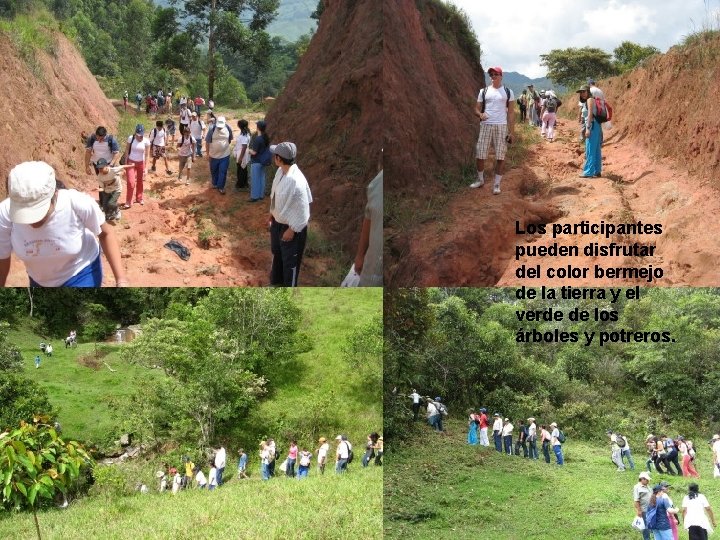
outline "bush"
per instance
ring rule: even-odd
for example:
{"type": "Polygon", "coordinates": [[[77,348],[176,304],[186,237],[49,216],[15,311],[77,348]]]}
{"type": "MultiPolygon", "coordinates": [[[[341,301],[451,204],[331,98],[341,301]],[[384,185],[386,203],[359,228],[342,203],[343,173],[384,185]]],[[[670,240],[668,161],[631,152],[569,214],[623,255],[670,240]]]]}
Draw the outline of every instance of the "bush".
{"type": "Polygon", "coordinates": [[[124,476],[116,466],[112,465],[98,465],[93,469],[94,483],[90,490],[90,495],[95,496],[103,496],[111,498],[130,494],[132,491],[128,485],[124,476]]]}

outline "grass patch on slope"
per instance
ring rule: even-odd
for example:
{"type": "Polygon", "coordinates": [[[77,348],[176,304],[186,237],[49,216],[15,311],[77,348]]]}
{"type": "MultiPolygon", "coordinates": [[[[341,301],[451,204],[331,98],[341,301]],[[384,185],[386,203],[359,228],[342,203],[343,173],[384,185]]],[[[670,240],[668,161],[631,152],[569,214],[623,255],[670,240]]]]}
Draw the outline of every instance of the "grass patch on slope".
{"type": "MultiPolygon", "coordinates": [[[[310,477],[301,481],[281,478],[265,482],[259,480],[231,481],[213,492],[194,490],[183,491],[174,496],[168,493],[155,493],[113,498],[98,497],[74,501],[67,510],[53,509],[37,512],[44,539],[91,538],[99,540],[133,538],[153,539],[230,538],[284,538],[303,539],[326,538],[382,538],[382,470],[379,466],[361,469],[358,460],[347,474],[337,477],[331,470],[319,477],[313,467],[310,477]]],[[[35,531],[32,513],[16,515],[0,512],[0,538],[35,538],[35,531]]]]}
{"type": "MultiPolygon", "coordinates": [[[[419,425],[414,439],[385,456],[384,525],[386,538],[406,538],[516,540],[536,539],[573,540],[637,540],[641,535],[629,526],[634,516],[632,490],[637,481],[637,473],[645,467],[644,447],[637,441],[630,441],[636,467],[635,472],[619,473],[610,461],[609,447],[569,439],[564,446],[565,466],[557,467],[551,451],[551,464],[545,464],[541,451],[539,461],[498,454],[495,450],[466,444],[465,422],[453,421],[448,423],[449,436],[438,436],[425,424],[419,425]]],[[[699,451],[696,466],[701,477],[697,483],[712,505],[720,505],[720,486],[712,479],[711,450],[698,441],[699,451]]],[[[676,507],[680,506],[691,479],[653,473],[653,483],[665,478],[673,487],[669,494],[676,507]]],[[[680,538],[687,538],[687,533],[681,529],[680,538]]]]}

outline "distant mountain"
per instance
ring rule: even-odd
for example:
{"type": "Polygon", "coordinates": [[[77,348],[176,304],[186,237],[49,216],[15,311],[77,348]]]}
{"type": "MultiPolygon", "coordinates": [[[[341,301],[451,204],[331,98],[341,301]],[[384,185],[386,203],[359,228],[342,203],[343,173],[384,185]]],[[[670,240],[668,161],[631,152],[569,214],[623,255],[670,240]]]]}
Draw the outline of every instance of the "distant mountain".
{"type": "Polygon", "coordinates": [[[541,78],[531,79],[526,76],[516,72],[503,72],[503,83],[508,87],[512,89],[513,93],[517,95],[530,84],[534,85],[535,90],[539,91],[542,90],[552,89],[558,94],[566,91],[565,87],[558,85],[554,85],[548,78],[541,78]]]}
{"type": "MultiPolygon", "coordinates": [[[[301,36],[308,33],[316,28],[317,21],[309,17],[317,6],[318,0],[281,0],[278,15],[274,21],[268,27],[268,33],[273,36],[279,36],[291,42],[295,41],[301,36]]],[[[170,0],[154,0],[154,4],[166,7],[171,7],[170,0]]]]}

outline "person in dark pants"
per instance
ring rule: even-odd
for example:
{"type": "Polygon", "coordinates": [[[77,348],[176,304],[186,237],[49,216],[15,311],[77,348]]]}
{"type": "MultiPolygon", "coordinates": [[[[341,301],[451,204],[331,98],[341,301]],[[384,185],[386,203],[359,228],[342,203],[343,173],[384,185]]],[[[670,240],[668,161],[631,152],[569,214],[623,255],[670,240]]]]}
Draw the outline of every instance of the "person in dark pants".
{"type": "Polygon", "coordinates": [[[270,147],[274,163],[278,168],[272,186],[270,198],[270,218],[271,250],[273,258],[269,284],[276,286],[297,286],[300,267],[307,237],[307,226],[310,216],[311,192],[306,178],[295,163],[297,155],[296,144],[289,142],[284,142],[270,147]]]}
{"type": "Polygon", "coordinates": [[[551,437],[545,425],[541,425],[541,432],[542,450],[545,460],[547,464],[551,463],[549,449],[550,451],[550,443],[551,437]]]}
{"type": "Polygon", "coordinates": [[[499,413],[494,413],[493,432],[493,438],[494,444],[496,451],[502,453],[502,431],[503,423],[499,413]]]}
{"type": "Polygon", "coordinates": [[[520,456],[520,450],[522,447],[523,453],[523,457],[528,458],[528,449],[527,445],[528,429],[523,420],[519,420],[518,437],[515,444],[514,452],[516,456],[520,456]]]}
{"type": "Polygon", "coordinates": [[[421,396],[417,393],[416,389],[412,389],[412,393],[410,394],[410,398],[413,399],[413,403],[412,407],[413,413],[413,421],[417,421],[420,407],[421,403],[421,396]]]}

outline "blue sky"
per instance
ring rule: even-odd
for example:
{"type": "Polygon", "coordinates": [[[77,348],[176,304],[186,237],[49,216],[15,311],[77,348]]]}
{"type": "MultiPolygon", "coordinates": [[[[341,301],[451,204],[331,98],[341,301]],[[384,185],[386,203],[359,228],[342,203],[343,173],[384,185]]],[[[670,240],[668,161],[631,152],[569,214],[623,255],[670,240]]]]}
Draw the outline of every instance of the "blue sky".
{"type": "Polygon", "coordinates": [[[460,7],[468,14],[481,45],[483,66],[497,65],[508,71],[516,71],[533,78],[545,76],[545,68],[540,66],[539,55],[554,49],[589,46],[601,48],[609,53],[623,41],[627,40],[644,45],[653,45],[663,52],[682,41],[683,37],[704,28],[720,29],[720,0],[596,0],[592,3],[567,0],[553,0],[549,2],[528,2],[510,3],[482,0],[446,0],[460,7]]]}

